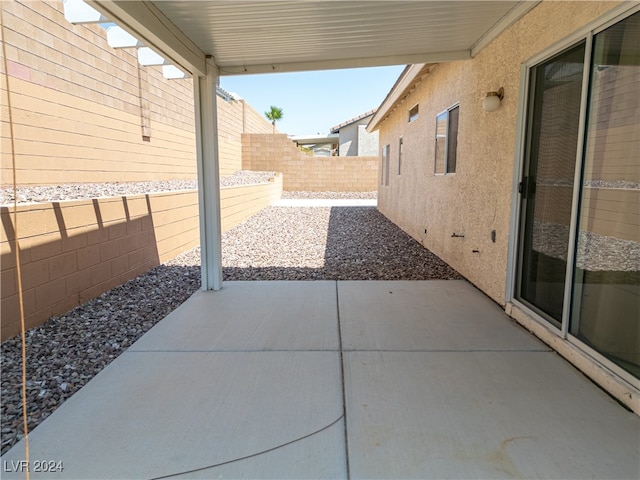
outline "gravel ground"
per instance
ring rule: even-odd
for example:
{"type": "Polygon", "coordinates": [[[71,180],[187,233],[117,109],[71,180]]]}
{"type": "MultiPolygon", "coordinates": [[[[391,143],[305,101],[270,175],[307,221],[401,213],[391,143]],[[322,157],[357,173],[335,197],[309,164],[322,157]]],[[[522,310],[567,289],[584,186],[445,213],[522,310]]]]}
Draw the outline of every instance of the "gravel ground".
{"type": "Polygon", "coordinates": [[[377,199],[377,191],[365,192],[320,192],[298,191],[282,191],[282,199],[377,199]]]}
{"type": "MultiPolygon", "coordinates": [[[[356,279],[460,279],[460,275],[386,219],[373,207],[300,208],[269,207],[223,235],[223,263],[225,280],[252,280],[281,279],[285,280],[356,279]]],[[[27,383],[29,428],[33,429],[67,399],[155,324],[188,298],[200,285],[200,251],[196,248],[88,302],[61,316],[51,318],[45,325],[27,331],[27,383]]],[[[20,389],[21,361],[20,338],[14,337],[2,343],[2,369],[1,440],[3,453],[21,438],[22,425],[20,389]]]]}
{"type": "MultiPolygon", "coordinates": [[[[67,200],[81,200],[91,198],[131,195],[136,195],[169,191],[190,190],[197,189],[197,180],[168,180],[166,181],[107,183],[90,183],[64,184],[48,186],[18,186],[17,191],[18,203],[47,202],[67,200]]],[[[274,176],[274,172],[242,171],[237,171],[232,174],[221,178],[220,182],[221,186],[234,186],[269,182],[270,178],[274,176]]],[[[0,190],[0,205],[13,204],[14,196],[12,187],[3,186],[0,190]]]]}
{"type": "MultiPolygon", "coordinates": [[[[640,271],[640,243],[636,241],[621,239],[588,231],[580,231],[577,252],[577,266],[582,269],[592,271],[605,271],[636,272],[640,271]]],[[[566,261],[567,253],[567,246],[569,239],[569,226],[551,223],[535,222],[532,241],[534,249],[548,256],[566,261]]]]}
{"type": "Polygon", "coordinates": [[[232,280],[273,280],[280,279],[303,280],[336,279],[390,280],[399,279],[440,279],[461,278],[454,270],[394,225],[373,207],[306,207],[302,208],[282,207],[272,207],[262,211],[247,221],[226,233],[222,241],[224,273],[225,278],[232,280]]]}

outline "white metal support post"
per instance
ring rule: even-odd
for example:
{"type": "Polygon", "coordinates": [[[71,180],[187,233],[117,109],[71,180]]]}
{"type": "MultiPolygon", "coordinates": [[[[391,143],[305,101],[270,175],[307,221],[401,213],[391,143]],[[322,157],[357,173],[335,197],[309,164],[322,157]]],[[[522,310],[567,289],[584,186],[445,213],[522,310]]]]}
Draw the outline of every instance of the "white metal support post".
{"type": "Polygon", "coordinates": [[[199,211],[201,250],[201,289],[206,290],[220,290],[222,286],[221,223],[218,143],[217,122],[217,106],[216,89],[218,78],[217,66],[208,58],[206,62],[206,77],[194,76],[195,115],[199,211]]]}

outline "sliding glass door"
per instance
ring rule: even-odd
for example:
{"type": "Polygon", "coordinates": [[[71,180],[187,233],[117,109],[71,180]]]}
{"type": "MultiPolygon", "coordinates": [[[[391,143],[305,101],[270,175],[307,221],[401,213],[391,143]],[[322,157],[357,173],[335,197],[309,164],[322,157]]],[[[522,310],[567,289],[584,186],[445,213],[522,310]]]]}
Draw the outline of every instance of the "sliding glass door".
{"type": "Polygon", "coordinates": [[[549,322],[611,360],[640,379],[640,11],[594,34],[530,69],[523,170],[520,186],[520,215],[518,255],[516,265],[516,297],[549,322]]]}
{"type": "Polygon", "coordinates": [[[576,157],[578,141],[585,49],[584,42],[533,68],[530,75],[529,112],[525,161],[525,174],[520,184],[522,221],[518,288],[520,298],[558,324],[562,317],[572,204],[576,157]]]}
{"type": "Polygon", "coordinates": [[[594,36],[590,76],[589,103],[578,227],[573,300],[570,328],[571,333],[635,375],[640,378],[640,74],[640,12],[594,36]]]}

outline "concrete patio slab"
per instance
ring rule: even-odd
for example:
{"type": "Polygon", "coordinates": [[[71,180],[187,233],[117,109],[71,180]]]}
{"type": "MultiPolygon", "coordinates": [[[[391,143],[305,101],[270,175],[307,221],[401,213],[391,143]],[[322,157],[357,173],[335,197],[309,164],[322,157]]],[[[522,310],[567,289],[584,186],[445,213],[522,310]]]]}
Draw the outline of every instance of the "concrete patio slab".
{"type": "Polygon", "coordinates": [[[639,418],[623,408],[554,353],[544,352],[345,352],[345,368],[349,460],[351,479],[505,479],[528,478],[579,479],[640,479],[639,418]]]}
{"type": "MultiPolygon", "coordinates": [[[[508,319],[501,309],[465,281],[311,282],[226,282],[221,292],[198,292],[95,377],[31,433],[31,460],[63,461],[63,473],[31,474],[31,478],[73,479],[246,478],[258,479],[319,478],[387,479],[432,478],[640,478],[640,418],[626,410],[556,354],[508,319]]],[[[24,478],[19,461],[24,459],[24,442],[19,443],[2,457],[2,479],[24,478]]]]}
{"type": "Polygon", "coordinates": [[[334,281],[295,282],[275,281],[266,282],[234,281],[225,283],[221,292],[199,291],[131,347],[130,351],[228,351],[251,350],[339,350],[337,315],[336,286],[334,281]]]}
{"type": "MultiPolygon", "coordinates": [[[[235,478],[254,478],[259,472],[260,478],[344,478],[346,470],[340,355],[336,352],[226,352],[222,353],[160,352],[125,352],[39,426],[31,435],[31,458],[62,461],[65,469],[61,473],[39,475],[32,471],[31,478],[118,479],[150,479],[231,461],[280,446],[314,433],[318,433],[280,449],[249,459],[190,473],[181,478],[235,478]]],[[[25,456],[20,444],[3,457],[3,466],[14,465],[25,456]]],[[[6,472],[6,467],[1,478],[24,478],[23,474],[6,472]]]]}
{"type": "Polygon", "coordinates": [[[428,281],[339,281],[339,304],[343,346],[344,350],[400,350],[405,351],[490,350],[526,350],[547,351],[551,350],[512,321],[498,306],[466,281],[432,280],[428,281]]]}

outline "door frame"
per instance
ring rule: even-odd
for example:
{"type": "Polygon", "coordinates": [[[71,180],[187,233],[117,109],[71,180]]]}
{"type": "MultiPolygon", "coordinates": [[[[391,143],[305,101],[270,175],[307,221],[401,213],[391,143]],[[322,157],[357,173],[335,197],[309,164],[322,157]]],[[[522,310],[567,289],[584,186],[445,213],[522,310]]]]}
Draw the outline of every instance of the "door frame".
{"type": "Polygon", "coordinates": [[[584,68],[581,98],[578,144],[576,154],[569,241],[570,248],[567,254],[562,320],[559,328],[525,302],[519,301],[517,297],[519,250],[520,250],[521,198],[518,187],[524,173],[529,113],[529,94],[532,68],[585,39],[585,59],[590,63],[594,36],[598,33],[629,16],[640,11],[640,4],[627,4],[626,2],[615,7],[606,14],[581,28],[526,60],[520,65],[520,76],[512,184],[511,211],[509,231],[505,301],[523,311],[537,323],[552,335],[576,347],[588,356],[596,365],[628,383],[636,389],[640,389],[640,379],[635,377],[568,332],[574,286],[573,274],[575,257],[580,195],[580,186],[582,177],[585,131],[589,93],[590,67],[584,68]]]}

